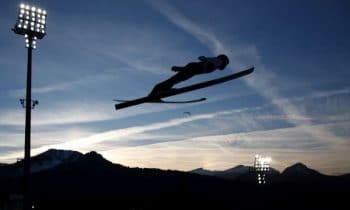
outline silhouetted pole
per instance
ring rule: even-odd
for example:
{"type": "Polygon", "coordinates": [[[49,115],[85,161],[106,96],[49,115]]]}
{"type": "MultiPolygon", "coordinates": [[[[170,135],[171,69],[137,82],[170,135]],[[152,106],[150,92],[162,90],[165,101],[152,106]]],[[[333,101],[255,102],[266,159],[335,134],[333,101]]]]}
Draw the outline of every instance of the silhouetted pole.
{"type": "Polygon", "coordinates": [[[30,160],[31,156],[30,152],[31,148],[31,110],[39,102],[35,100],[33,101],[31,96],[32,76],[32,50],[36,48],[36,39],[42,39],[46,34],[46,30],[47,14],[46,10],[32,6],[24,4],[20,4],[18,11],[18,17],[15,25],[13,29],[14,33],[25,36],[26,48],[28,48],[27,67],[27,75],[26,94],[26,98],[20,100],[22,104],[26,109],[25,124],[25,138],[24,155],[23,178],[23,206],[24,210],[28,210],[32,209],[31,184],[30,178],[31,172],[31,165],[30,160]]]}
{"type": "MultiPolygon", "coordinates": [[[[31,208],[31,198],[30,177],[30,172],[31,174],[30,165],[30,159],[31,153],[30,155],[31,143],[31,115],[32,103],[31,94],[32,72],[32,47],[28,47],[27,68],[27,74],[26,95],[25,106],[26,110],[25,123],[25,145],[24,152],[25,150],[24,159],[24,209],[26,210],[30,210],[31,208]]],[[[33,38],[34,37],[28,37],[30,41],[31,42],[33,38]]]]}

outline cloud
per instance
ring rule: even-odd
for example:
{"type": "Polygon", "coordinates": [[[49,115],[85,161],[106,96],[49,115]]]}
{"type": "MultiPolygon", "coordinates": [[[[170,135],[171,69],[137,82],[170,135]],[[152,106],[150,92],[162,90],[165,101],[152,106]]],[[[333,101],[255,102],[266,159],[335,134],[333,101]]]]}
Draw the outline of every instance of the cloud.
{"type": "MultiPolygon", "coordinates": [[[[97,133],[84,137],[71,140],[65,138],[65,142],[56,144],[51,144],[46,146],[33,149],[33,154],[37,154],[46,150],[50,148],[65,149],[78,150],[82,150],[86,149],[87,151],[94,150],[99,143],[112,140],[115,141],[123,141],[123,139],[134,135],[166,128],[171,127],[177,126],[195,121],[207,119],[212,119],[220,116],[231,115],[229,114],[245,111],[246,109],[240,110],[233,110],[197,115],[185,118],[178,118],[162,122],[154,123],[147,125],[130,127],[97,133]]],[[[0,158],[4,160],[13,158],[18,156],[18,154],[13,154],[13,155],[0,158]]]]}
{"type": "MultiPolygon", "coordinates": [[[[46,86],[40,87],[33,87],[32,89],[32,93],[35,94],[42,94],[54,92],[59,91],[63,91],[70,90],[78,86],[88,86],[92,84],[92,83],[101,82],[108,80],[111,78],[111,74],[98,74],[100,75],[88,76],[83,77],[85,78],[80,78],[75,80],[63,82],[55,84],[51,84],[46,86]]],[[[9,90],[9,95],[13,97],[21,97],[25,95],[25,93],[26,89],[22,88],[24,89],[9,90]]]]}
{"type": "MultiPolygon", "coordinates": [[[[148,107],[148,109],[137,107],[131,110],[125,111],[125,110],[117,112],[115,111],[113,105],[115,104],[111,101],[110,103],[104,103],[93,101],[70,101],[59,104],[55,104],[48,108],[44,109],[39,107],[37,112],[35,111],[32,112],[32,126],[43,126],[66,125],[81,123],[88,123],[105,121],[110,120],[117,120],[138,115],[147,114],[154,112],[160,112],[165,110],[165,107],[162,108],[148,107]]],[[[24,109],[2,109],[0,112],[0,126],[24,126],[25,113],[24,109]]]]}
{"type": "Polygon", "coordinates": [[[165,1],[149,0],[148,2],[159,12],[166,17],[173,23],[184,30],[191,34],[195,38],[203,44],[208,45],[211,50],[212,48],[215,53],[228,53],[225,51],[223,51],[224,47],[222,44],[216,37],[204,30],[200,27],[188,19],[179,12],[169,4],[168,5],[165,1]]]}
{"type": "MultiPolygon", "coordinates": [[[[91,101],[72,101],[61,103],[56,103],[45,109],[38,107],[38,111],[33,111],[32,118],[32,125],[37,126],[68,125],[68,124],[97,122],[111,120],[118,120],[130,117],[159,112],[181,109],[197,105],[195,104],[185,104],[180,107],[175,105],[157,105],[143,104],[143,106],[137,106],[127,110],[120,110],[116,112],[113,106],[115,102],[97,102],[93,100],[91,101]]],[[[0,126],[24,126],[25,110],[17,108],[19,109],[0,109],[0,126]]],[[[208,100],[200,103],[203,104],[216,103],[219,101],[226,100],[231,98],[241,96],[236,94],[225,94],[221,95],[216,95],[208,100]]],[[[56,86],[70,87],[81,83],[77,81],[73,84],[69,82],[67,85],[63,84],[56,86]]],[[[54,88],[50,91],[57,91],[59,90],[54,88]]],[[[46,87],[42,89],[50,89],[50,87],[46,87]]],[[[104,79],[104,76],[100,77],[104,79]]]]}
{"type": "MultiPolygon", "coordinates": [[[[144,167],[159,167],[164,169],[175,168],[182,170],[189,170],[200,167],[217,170],[227,169],[240,164],[251,165],[253,164],[254,155],[262,153],[273,157],[272,167],[282,170],[286,167],[297,162],[305,162],[309,167],[314,167],[324,173],[331,174],[342,174],[350,171],[349,156],[350,142],[346,144],[342,143],[334,145],[331,138],[326,142],[320,142],[312,136],[297,127],[279,129],[238,133],[233,133],[222,135],[212,135],[189,138],[185,138],[181,140],[169,142],[160,142],[153,144],[138,146],[130,145],[130,146],[106,148],[102,153],[107,158],[113,161],[131,166],[144,167]],[[337,162],[336,166],[333,162],[337,162]]],[[[314,129],[319,130],[336,126],[340,124],[331,124],[329,125],[318,125],[306,126],[305,130],[314,129]]],[[[348,124],[344,124],[340,126],[348,126],[348,124]]]]}
{"type": "Polygon", "coordinates": [[[346,94],[350,94],[350,88],[344,88],[340,89],[325,91],[316,91],[311,94],[310,97],[317,98],[329,97],[334,96],[346,94]]]}
{"type": "MultiPolygon", "coordinates": [[[[103,110],[103,108],[107,106],[104,104],[96,104],[89,106],[83,104],[79,105],[72,105],[67,104],[60,107],[54,107],[50,110],[45,110],[38,112],[32,114],[32,125],[35,126],[65,125],[76,123],[81,123],[101,121],[106,120],[113,119],[113,115],[103,110]],[[91,108],[95,110],[95,112],[91,112],[91,108]]],[[[24,126],[24,120],[25,114],[24,110],[13,109],[9,110],[1,110],[0,112],[1,116],[0,121],[0,125],[15,126],[24,126]]]]}
{"type": "Polygon", "coordinates": [[[129,19],[127,22],[115,20],[111,21],[111,22],[103,20],[103,24],[97,23],[98,28],[91,28],[89,23],[77,22],[79,23],[73,23],[88,30],[82,39],[81,35],[77,34],[75,28],[67,28],[66,30],[71,40],[74,40],[74,44],[85,50],[87,50],[93,54],[95,59],[113,59],[116,65],[121,64],[121,68],[130,71],[139,71],[143,73],[146,72],[159,75],[170,72],[170,63],[176,63],[175,60],[180,57],[190,53],[181,51],[181,47],[176,40],[169,42],[168,37],[172,37],[178,35],[166,29],[162,28],[152,22],[147,22],[147,20],[142,20],[143,25],[137,25],[138,20],[134,21],[129,19]],[[101,39],[101,35],[94,32],[97,30],[110,34],[101,39]],[[89,46],[85,44],[89,42],[89,46]]]}
{"type": "Polygon", "coordinates": [[[126,128],[109,131],[89,136],[89,137],[67,142],[55,146],[65,148],[79,148],[84,147],[102,142],[108,140],[112,140],[116,141],[121,140],[125,137],[131,136],[137,134],[148,132],[165,128],[170,127],[178,126],[187,123],[195,121],[207,119],[212,119],[224,115],[229,115],[235,112],[240,112],[244,110],[231,110],[229,111],[224,111],[212,113],[197,115],[185,118],[178,118],[162,122],[154,123],[147,125],[130,127],[126,128]]]}
{"type": "MultiPolygon", "coordinates": [[[[49,145],[61,143],[67,141],[74,139],[80,138],[94,134],[96,131],[88,128],[84,128],[75,126],[62,126],[64,127],[56,126],[48,127],[44,129],[34,129],[31,134],[32,147],[35,148],[45,145],[49,145]]],[[[24,131],[15,131],[11,132],[5,131],[0,130],[0,140],[1,138],[0,147],[10,146],[8,147],[15,147],[19,145],[23,145],[24,141],[24,131]]],[[[21,147],[22,150],[22,146],[21,147]]]]}
{"type": "MultiPolygon", "coordinates": [[[[79,83],[78,81],[75,81],[71,82],[65,82],[61,83],[38,88],[32,88],[32,93],[38,93],[36,94],[46,93],[65,90],[71,88],[75,85],[79,83]]],[[[25,91],[26,91],[23,87],[23,89],[10,90],[9,93],[10,96],[15,97],[20,97],[25,95],[25,91]]]]}

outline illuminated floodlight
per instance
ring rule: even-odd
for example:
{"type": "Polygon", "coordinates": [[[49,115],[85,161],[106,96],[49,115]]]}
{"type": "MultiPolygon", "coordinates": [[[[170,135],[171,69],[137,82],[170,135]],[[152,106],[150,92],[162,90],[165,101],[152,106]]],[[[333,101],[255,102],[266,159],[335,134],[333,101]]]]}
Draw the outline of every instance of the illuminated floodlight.
{"type": "Polygon", "coordinates": [[[12,30],[17,34],[23,35],[27,35],[27,37],[30,41],[28,45],[28,43],[26,43],[26,47],[31,47],[35,49],[36,48],[34,39],[42,39],[46,34],[47,12],[44,10],[40,8],[34,6],[30,6],[25,4],[20,4],[18,12],[18,16],[17,21],[13,29],[12,30]]]}
{"type": "Polygon", "coordinates": [[[257,174],[257,178],[258,184],[266,184],[266,174],[270,169],[271,158],[266,156],[258,155],[259,154],[255,155],[254,168],[257,174]]]}

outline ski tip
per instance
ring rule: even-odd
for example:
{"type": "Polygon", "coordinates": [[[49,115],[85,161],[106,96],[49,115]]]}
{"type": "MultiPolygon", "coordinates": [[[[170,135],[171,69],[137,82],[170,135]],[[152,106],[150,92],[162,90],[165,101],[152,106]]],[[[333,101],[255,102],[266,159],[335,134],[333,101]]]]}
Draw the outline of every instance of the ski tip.
{"type": "Polygon", "coordinates": [[[246,71],[250,73],[254,72],[255,67],[252,67],[246,70],[246,71]]]}
{"type": "Polygon", "coordinates": [[[247,69],[239,72],[237,74],[247,75],[252,73],[253,71],[254,73],[254,67],[251,67],[247,69]]]}

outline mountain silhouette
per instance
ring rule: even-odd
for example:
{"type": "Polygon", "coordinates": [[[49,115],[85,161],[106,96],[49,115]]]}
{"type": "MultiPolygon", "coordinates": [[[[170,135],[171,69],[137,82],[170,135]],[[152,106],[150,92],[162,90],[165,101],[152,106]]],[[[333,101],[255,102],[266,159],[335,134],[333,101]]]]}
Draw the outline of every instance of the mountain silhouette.
{"type": "MultiPolygon", "coordinates": [[[[32,199],[36,209],[189,209],[216,209],[220,208],[237,209],[254,209],[258,208],[279,209],[313,209],[317,207],[329,207],[333,209],[346,204],[350,189],[349,175],[337,176],[326,176],[299,163],[287,168],[281,174],[275,171],[271,171],[272,176],[267,177],[268,183],[264,185],[257,185],[256,175],[251,167],[241,165],[222,171],[211,171],[203,169],[198,169],[187,172],[182,171],[139,168],[132,168],[112,163],[96,152],[91,152],[84,154],[72,151],[50,150],[31,158],[33,165],[41,165],[41,170],[33,171],[31,178],[32,192],[32,199]],[[318,177],[316,182],[304,182],[311,177],[318,177]]],[[[17,175],[23,165],[19,163],[0,165],[0,207],[9,201],[12,195],[21,193],[21,183],[22,177],[17,175]],[[11,172],[16,174],[11,176],[11,172]]]]}
{"type": "Polygon", "coordinates": [[[240,165],[237,166],[223,171],[212,171],[201,168],[190,171],[190,172],[203,175],[215,176],[225,178],[232,179],[236,178],[241,175],[246,174],[250,172],[254,171],[252,167],[240,165]]]}
{"type": "Polygon", "coordinates": [[[292,176],[296,177],[296,176],[300,177],[311,176],[322,176],[322,174],[315,170],[309,168],[305,165],[302,163],[297,163],[291,166],[286,168],[282,173],[283,176],[292,176]]]}
{"type": "MultiPolygon", "coordinates": [[[[225,179],[234,180],[242,182],[250,183],[254,183],[257,181],[256,178],[256,173],[253,167],[251,166],[250,166],[239,165],[232,168],[221,171],[216,170],[214,171],[208,170],[201,168],[195,169],[190,171],[190,173],[200,174],[201,175],[212,176],[225,179]]],[[[267,179],[271,179],[281,174],[280,173],[277,169],[270,168],[270,169],[266,174],[267,179]]]]}
{"type": "Polygon", "coordinates": [[[68,161],[72,161],[76,160],[82,156],[82,154],[78,152],[74,151],[66,150],[61,150],[51,149],[34,157],[33,157],[31,161],[31,171],[34,172],[38,172],[40,171],[49,169],[61,164],[64,162],[68,161]]]}

